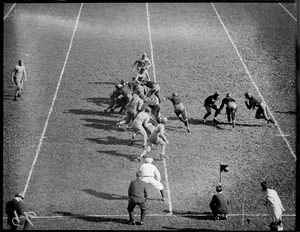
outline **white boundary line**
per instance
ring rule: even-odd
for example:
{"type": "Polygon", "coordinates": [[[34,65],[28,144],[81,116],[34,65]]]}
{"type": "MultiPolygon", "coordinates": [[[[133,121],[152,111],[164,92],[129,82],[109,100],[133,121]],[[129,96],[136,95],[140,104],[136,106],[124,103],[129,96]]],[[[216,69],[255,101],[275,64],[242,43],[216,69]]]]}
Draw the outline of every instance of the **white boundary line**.
{"type": "MultiPolygon", "coordinates": [[[[254,86],[263,102],[267,105],[263,97],[253,79],[239,52],[230,35],[228,31],[220,17],[220,16],[215,7],[213,3],[211,3],[211,4],[217,15],[224,29],[236,52],[244,67],[246,72],[250,78],[254,86]]],[[[283,133],[278,123],[270,110],[268,106],[267,106],[269,114],[273,118],[275,122],[279,132],[287,145],[290,151],[290,152],[296,161],[296,156],[289,143],[283,133]]]]}
{"type": "Polygon", "coordinates": [[[64,72],[68,59],[70,51],[71,50],[73,41],[79,20],[83,3],[81,3],[75,26],[72,36],[71,40],[67,54],[59,79],[54,96],[52,102],[52,104],[49,111],[44,128],[40,139],[39,142],[38,148],[33,162],[31,167],[29,175],[24,189],[24,196],[27,190],[32,173],[40,151],[42,143],[47,127],[50,116],[53,110],[54,105],[57,95],[58,91],[64,72]]]}
{"type": "Polygon", "coordinates": [[[5,15],[3,19],[4,21],[9,14],[16,4],[16,2],[10,9],[6,15],[5,15]]]}
{"type": "MultiPolygon", "coordinates": [[[[107,218],[112,217],[123,217],[127,218],[128,216],[128,214],[106,215],[108,214],[102,215],[89,215],[75,214],[73,215],[63,215],[43,216],[34,216],[31,218],[42,219],[48,219],[67,218],[77,218],[96,217],[103,217],[107,218]]],[[[177,216],[184,217],[191,216],[195,217],[197,216],[201,217],[205,216],[208,217],[212,217],[212,214],[207,214],[195,213],[191,214],[187,213],[183,214],[179,213],[175,213],[171,214],[147,214],[147,217],[163,217],[167,216],[168,217],[172,216],[176,217],[177,216]]],[[[237,217],[241,216],[256,217],[269,217],[269,214],[228,214],[229,217],[237,217]]],[[[296,217],[296,214],[284,214],[281,216],[286,217],[296,217]]],[[[7,219],[7,217],[3,217],[3,219],[7,219]]]]}
{"type": "MultiPolygon", "coordinates": [[[[147,16],[148,24],[148,29],[150,42],[151,54],[153,70],[154,82],[156,82],[155,69],[154,61],[153,50],[151,35],[150,24],[150,18],[148,6],[148,3],[146,3],[147,16]]],[[[165,159],[163,159],[164,169],[165,173],[166,185],[168,197],[169,207],[169,214],[172,214],[172,204],[171,200],[170,189],[168,179],[167,167],[165,159]]]]}
{"type": "Polygon", "coordinates": [[[281,3],[277,3],[292,17],[297,23],[297,19],[284,7],[281,3]]]}
{"type": "Polygon", "coordinates": [[[154,82],[156,83],[155,65],[154,62],[153,53],[153,49],[151,36],[150,23],[150,19],[148,7],[148,3],[146,3],[147,14],[148,28],[150,42],[151,56],[152,61],[153,73],[154,82]]]}

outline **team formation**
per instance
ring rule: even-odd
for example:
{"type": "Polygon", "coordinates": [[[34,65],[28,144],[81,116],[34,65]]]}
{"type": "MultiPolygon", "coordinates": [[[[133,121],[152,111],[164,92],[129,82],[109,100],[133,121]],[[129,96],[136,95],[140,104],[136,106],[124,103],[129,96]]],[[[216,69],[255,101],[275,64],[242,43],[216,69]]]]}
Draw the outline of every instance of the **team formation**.
{"type": "MultiPolygon", "coordinates": [[[[188,114],[182,98],[177,92],[170,93],[170,96],[162,97],[160,92],[161,88],[159,84],[150,80],[148,70],[151,66],[151,61],[144,52],[141,57],[134,62],[131,72],[135,74],[130,81],[122,80],[115,84],[115,89],[110,95],[110,103],[104,110],[105,114],[113,113],[119,108],[118,114],[124,114],[124,117],[116,123],[116,130],[122,129],[133,132],[129,141],[129,145],[132,145],[137,135],[140,134],[143,142],[141,152],[134,161],[140,162],[141,166],[136,173],[136,180],[131,181],[128,190],[128,195],[129,199],[127,208],[129,215],[129,225],[144,224],[147,210],[148,186],[149,184],[159,190],[161,197],[161,201],[165,202],[165,195],[160,173],[156,166],[151,163],[155,160],[151,157],[151,150],[160,147],[160,160],[167,158],[166,152],[166,148],[169,143],[168,136],[165,130],[165,126],[168,121],[167,117],[161,115],[161,102],[167,100],[171,102],[176,116],[183,124],[186,129],[187,133],[191,133],[188,114]],[[141,211],[141,218],[140,222],[136,222],[134,215],[134,209],[137,204],[141,211]]],[[[227,93],[218,107],[217,102],[220,97],[220,93],[216,92],[204,99],[204,107],[206,112],[202,119],[203,124],[207,123],[207,119],[212,113],[214,109],[213,123],[219,123],[217,117],[225,107],[228,122],[234,128],[236,125],[236,120],[237,104],[231,93],[227,93]]],[[[8,216],[8,223],[12,229],[17,229],[21,224],[22,219],[25,223],[23,228],[26,229],[33,225],[30,220],[33,212],[28,213],[23,202],[24,198],[24,193],[15,194],[15,198],[7,203],[6,208],[6,212],[8,216]]],[[[282,230],[282,213],[284,209],[278,196],[276,191],[268,188],[267,182],[261,183],[262,190],[266,192],[266,205],[272,220],[270,227],[273,230],[282,230]]],[[[230,201],[224,192],[221,183],[216,188],[216,194],[214,194],[209,206],[212,212],[214,220],[228,220],[228,214],[230,201]]],[[[269,125],[269,123],[276,125],[274,120],[266,114],[268,110],[266,104],[247,92],[245,95],[245,104],[248,110],[256,110],[255,119],[265,119],[269,125]]],[[[24,61],[20,59],[18,63],[14,68],[12,72],[12,80],[16,86],[14,97],[13,101],[18,101],[23,90],[23,82],[27,80],[24,61]]]]}

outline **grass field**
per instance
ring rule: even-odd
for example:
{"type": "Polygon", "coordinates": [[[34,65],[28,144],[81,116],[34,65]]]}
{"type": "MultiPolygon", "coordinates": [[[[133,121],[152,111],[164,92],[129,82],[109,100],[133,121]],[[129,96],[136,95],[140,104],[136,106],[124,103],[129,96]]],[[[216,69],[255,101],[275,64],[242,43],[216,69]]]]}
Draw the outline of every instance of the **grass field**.
{"type": "MultiPolygon", "coordinates": [[[[260,189],[260,181],[267,180],[278,193],[286,210],[283,221],[285,230],[295,230],[296,220],[296,69],[295,59],[296,8],[294,3],[108,3],[10,4],[4,4],[3,53],[3,204],[18,191],[25,191],[28,208],[36,213],[33,229],[66,230],[74,229],[85,230],[268,230],[269,220],[264,203],[264,196],[260,189]],[[119,131],[114,128],[123,115],[103,113],[109,102],[109,93],[113,91],[115,83],[121,79],[132,80],[131,66],[142,52],[146,52],[154,65],[149,71],[151,78],[159,83],[164,97],[175,91],[183,98],[190,118],[191,133],[187,132],[182,123],[177,119],[170,101],[161,102],[161,113],[169,119],[166,125],[170,143],[166,149],[167,159],[154,161],[161,174],[167,197],[166,202],[159,201],[159,192],[151,187],[147,223],[141,227],[128,225],[127,204],[127,189],[141,163],[133,161],[142,151],[142,139],[138,136],[133,146],[129,146],[132,131],[119,131]],[[201,120],[206,112],[203,106],[204,99],[216,91],[220,92],[222,99],[229,91],[238,102],[237,123],[235,128],[228,124],[224,112],[218,117],[221,123],[213,123],[211,115],[205,125],[201,120]],[[219,164],[229,164],[229,172],[221,174],[224,191],[231,200],[229,220],[213,222],[208,205],[219,181],[219,164]],[[265,101],[269,108],[269,112],[277,122],[277,126],[268,125],[266,121],[254,119],[255,112],[245,108],[245,92],[249,92],[265,101]],[[22,101],[12,101],[15,87],[11,80],[11,71],[19,59],[24,59],[28,78],[22,101]]],[[[5,203],[3,206],[3,229],[8,229],[5,218],[5,203]]],[[[150,155],[156,160],[159,156],[160,150],[154,150],[150,155]]],[[[137,220],[140,212],[136,207],[137,220]]]]}

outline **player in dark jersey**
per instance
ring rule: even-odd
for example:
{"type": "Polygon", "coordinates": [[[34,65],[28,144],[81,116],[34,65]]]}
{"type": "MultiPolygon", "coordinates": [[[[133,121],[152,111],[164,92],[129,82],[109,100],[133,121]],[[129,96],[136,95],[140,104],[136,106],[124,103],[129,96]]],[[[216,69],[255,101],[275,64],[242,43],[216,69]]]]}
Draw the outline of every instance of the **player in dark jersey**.
{"type": "Polygon", "coordinates": [[[179,119],[179,120],[183,122],[186,127],[188,132],[190,132],[189,124],[188,119],[188,117],[186,109],[183,104],[181,99],[175,91],[170,97],[167,97],[167,99],[171,101],[174,107],[174,111],[177,116],[179,119]]]}
{"type": "MultiPolygon", "coordinates": [[[[204,102],[204,106],[207,112],[204,116],[203,118],[203,122],[206,122],[206,118],[210,115],[211,115],[211,109],[213,109],[217,111],[218,109],[217,105],[215,103],[219,98],[219,94],[220,93],[216,92],[214,94],[206,98],[204,102]]],[[[216,122],[218,122],[216,118],[214,117],[213,121],[216,122]]]]}
{"type": "Polygon", "coordinates": [[[237,110],[237,106],[235,100],[232,98],[230,93],[228,93],[224,99],[223,99],[221,104],[218,110],[216,110],[214,117],[217,118],[217,116],[222,110],[225,105],[226,105],[226,111],[227,117],[229,124],[232,120],[232,126],[234,129],[235,125],[235,114],[237,110]]]}
{"type": "Polygon", "coordinates": [[[267,116],[267,105],[261,101],[253,97],[250,93],[246,93],[245,96],[247,99],[245,102],[246,106],[249,110],[254,109],[257,107],[257,112],[256,110],[255,118],[258,119],[264,118],[268,123],[270,122],[274,124],[276,124],[275,123],[273,119],[267,116]]]}
{"type": "Polygon", "coordinates": [[[161,102],[161,98],[159,94],[160,90],[161,90],[160,86],[156,83],[151,81],[145,81],[141,82],[141,83],[150,89],[146,96],[148,98],[149,98],[153,95],[155,95],[158,99],[159,103],[161,102]]]}

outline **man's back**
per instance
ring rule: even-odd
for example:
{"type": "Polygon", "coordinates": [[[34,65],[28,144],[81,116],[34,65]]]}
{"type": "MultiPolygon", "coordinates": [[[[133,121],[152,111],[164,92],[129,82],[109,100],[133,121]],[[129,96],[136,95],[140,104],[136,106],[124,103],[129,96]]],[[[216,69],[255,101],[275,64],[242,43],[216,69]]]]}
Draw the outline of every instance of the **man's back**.
{"type": "Polygon", "coordinates": [[[133,196],[143,198],[143,197],[147,198],[147,184],[140,179],[136,179],[136,180],[131,181],[128,191],[128,195],[129,197],[133,196]]]}
{"type": "Polygon", "coordinates": [[[220,213],[228,213],[228,207],[229,201],[227,196],[223,193],[218,193],[214,195],[212,200],[212,204],[215,204],[218,209],[220,213]]]}

